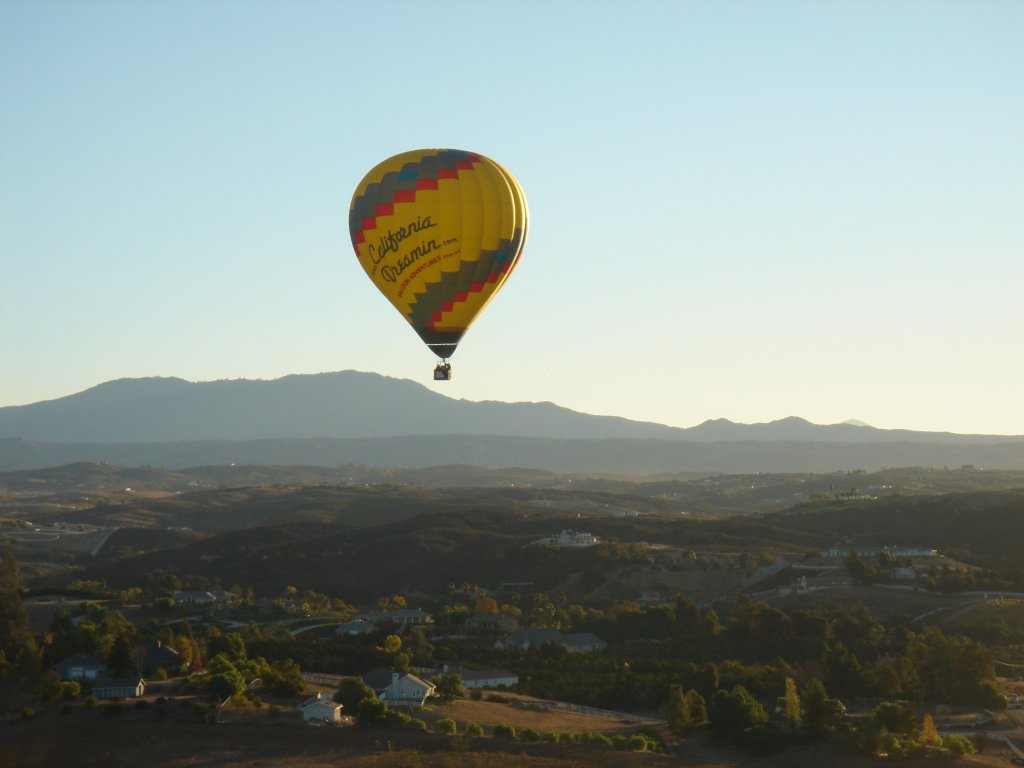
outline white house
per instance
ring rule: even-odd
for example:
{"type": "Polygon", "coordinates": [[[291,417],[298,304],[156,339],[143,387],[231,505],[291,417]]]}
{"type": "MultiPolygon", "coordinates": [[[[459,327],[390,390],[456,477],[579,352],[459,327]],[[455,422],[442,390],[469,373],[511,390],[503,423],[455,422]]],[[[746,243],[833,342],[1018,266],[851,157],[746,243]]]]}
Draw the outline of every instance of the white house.
{"type": "Polygon", "coordinates": [[[298,708],[302,714],[303,720],[307,722],[337,724],[342,721],[342,704],[335,702],[328,696],[318,693],[302,703],[298,708]]]}
{"type": "Polygon", "coordinates": [[[501,686],[516,686],[519,682],[519,676],[509,670],[476,670],[454,665],[444,664],[442,673],[448,675],[459,675],[463,681],[464,688],[468,689],[477,688],[495,688],[501,686]]]}
{"type": "Polygon", "coordinates": [[[137,698],[144,695],[146,683],[140,676],[126,679],[97,679],[91,683],[91,694],[98,699],[121,698],[137,698]]]}
{"type": "Polygon", "coordinates": [[[433,623],[433,616],[428,612],[420,608],[400,608],[382,613],[379,617],[380,621],[389,622],[401,625],[420,625],[433,623]]]}
{"type": "Polygon", "coordinates": [[[566,529],[557,534],[552,534],[545,538],[534,542],[534,544],[552,546],[560,548],[585,547],[593,546],[599,543],[599,538],[588,532],[578,532],[570,529],[566,529]]]}
{"type": "Polygon", "coordinates": [[[215,603],[217,599],[215,595],[208,591],[186,590],[178,590],[173,593],[173,598],[176,603],[202,605],[215,603]]]}
{"type": "Polygon", "coordinates": [[[393,671],[391,683],[383,689],[379,696],[380,700],[391,706],[422,707],[427,698],[434,694],[435,686],[412,674],[404,674],[393,671]]]}
{"type": "Polygon", "coordinates": [[[338,625],[335,631],[337,635],[345,635],[354,636],[368,634],[376,631],[376,623],[363,618],[356,618],[345,623],[338,625]]]}
{"type": "Polygon", "coordinates": [[[570,652],[586,652],[602,650],[607,647],[607,643],[597,636],[591,633],[573,633],[564,635],[557,630],[545,628],[522,628],[495,642],[496,647],[523,650],[539,648],[546,644],[560,645],[570,652]]]}
{"type": "Polygon", "coordinates": [[[592,633],[572,633],[563,635],[561,643],[569,652],[588,652],[601,650],[607,647],[607,642],[592,633]]]}

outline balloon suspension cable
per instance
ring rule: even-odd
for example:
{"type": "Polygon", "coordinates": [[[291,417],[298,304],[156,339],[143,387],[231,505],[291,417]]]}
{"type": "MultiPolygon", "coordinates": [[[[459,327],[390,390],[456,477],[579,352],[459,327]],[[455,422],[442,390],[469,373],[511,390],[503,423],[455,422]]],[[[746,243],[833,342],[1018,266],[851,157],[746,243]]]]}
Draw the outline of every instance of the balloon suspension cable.
{"type": "Polygon", "coordinates": [[[433,377],[435,381],[447,381],[452,379],[451,366],[447,359],[448,358],[442,358],[435,367],[433,377]]]}

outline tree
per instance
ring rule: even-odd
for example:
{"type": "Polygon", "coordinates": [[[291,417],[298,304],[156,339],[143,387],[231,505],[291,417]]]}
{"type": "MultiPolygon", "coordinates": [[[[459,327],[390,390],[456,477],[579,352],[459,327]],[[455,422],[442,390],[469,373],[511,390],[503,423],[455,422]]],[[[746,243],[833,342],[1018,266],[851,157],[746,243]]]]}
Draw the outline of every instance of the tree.
{"type": "Polygon", "coordinates": [[[790,733],[795,735],[797,724],[800,720],[801,714],[801,703],[795,682],[792,677],[786,677],[785,682],[785,693],[779,700],[779,705],[783,715],[790,724],[790,733]]]}
{"type": "Polygon", "coordinates": [[[839,699],[829,697],[822,682],[819,678],[813,677],[808,681],[803,690],[801,698],[801,718],[805,733],[814,738],[822,738],[836,729],[845,714],[846,708],[839,699]]]}
{"type": "Polygon", "coordinates": [[[969,737],[959,734],[950,734],[942,737],[941,746],[952,754],[958,756],[966,754],[974,754],[977,750],[975,744],[969,737]]]}
{"type": "Polygon", "coordinates": [[[872,712],[872,719],[878,724],[883,726],[891,733],[908,735],[916,728],[916,713],[912,706],[895,702],[888,701],[877,704],[872,712]]]}
{"type": "Polygon", "coordinates": [[[125,634],[119,634],[114,641],[107,659],[108,666],[116,675],[123,675],[129,673],[132,669],[134,665],[132,650],[132,645],[130,640],[125,634]]]}
{"type": "Polygon", "coordinates": [[[263,673],[264,681],[275,695],[285,697],[296,696],[304,690],[306,682],[302,679],[300,666],[293,660],[288,658],[272,663],[263,673]]]}
{"type": "Polygon", "coordinates": [[[221,701],[240,693],[245,689],[246,682],[242,674],[232,662],[225,655],[217,655],[210,662],[207,667],[209,673],[208,686],[209,692],[221,701]]]}
{"type": "Polygon", "coordinates": [[[14,656],[19,642],[28,624],[27,614],[22,603],[20,592],[21,583],[19,569],[16,561],[9,552],[4,552],[0,557],[0,651],[6,651],[8,657],[14,656]]]}
{"type": "Polygon", "coordinates": [[[492,596],[482,595],[477,598],[475,603],[474,610],[476,614],[494,615],[498,614],[499,610],[498,604],[492,596]]]}
{"type": "Polygon", "coordinates": [[[702,621],[704,632],[716,638],[722,631],[720,620],[717,613],[714,609],[709,608],[705,613],[702,621]]]}
{"type": "Polygon", "coordinates": [[[712,699],[709,716],[711,728],[722,736],[733,737],[756,725],[765,725],[768,721],[768,714],[743,685],[737,685],[730,691],[720,690],[716,692],[712,699]]]}
{"type": "Polygon", "coordinates": [[[37,685],[37,691],[44,704],[50,704],[60,699],[63,692],[61,676],[55,671],[49,670],[42,675],[37,685]]]}
{"type": "Polygon", "coordinates": [[[708,718],[708,713],[706,701],[702,695],[694,688],[686,694],[686,697],[690,711],[691,722],[697,724],[706,722],[708,718]]]}
{"type": "Polygon", "coordinates": [[[172,641],[171,646],[178,654],[181,664],[181,669],[175,670],[175,674],[192,667],[193,657],[193,647],[192,643],[186,635],[176,635],[172,641]]]}
{"type": "Polygon", "coordinates": [[[333,697],[334,701],[343,705],[343,711],[347,713],[354,713],[358,711],[360,702],[366,699],[376,700],[376,695],[373,689],[360,678],[356,677],[348,677],[342,679],[333,697]]]}
{"type": "Polygon", "coordinates": [[[460,698],[465,696],[465,689],[463,680],[461,675],[455,674],[448,675],[445,674],[437,676],[434,680],[436,695],[443,699],[444,701],[449,702],[456,698],[460,698]]]}
{"type": "Polygon", "coordinates": [[[682,631],[689,633],[700,631],[701,626],[701,619],[699,609],[696,603],[682,592],[678,592],[675,597],[675,611],[677,621],[682,631]]]}
{"type": "Polygon", "coordinates": [[[365,725],[371,725],[381,721],[388,715],[388,709],[385,703],[379,700],[375,697],[360,699],[356,711],[359,722],[365,725]]]}
{"type": "Polygon", "coordinates": [[[234,661],[241,661],[246,659],[247,651],[246,646],[241,634],[236,632],[222,633],[214,628],[208,639],[207,646],[207,653],[211,656],[222,654],[234,661]]]}
{"type": "Polygon", "coordinates": [[[689,731],[692,723],[692,716],[689,702],[681,686],[672,686],[666,708],[666,717],[670,730],[677,735],[683,735],[689,731]]]}
{"type": "Polygon", "coordinates": [[[856,584],[867,584],[871,583],[874,577],[874,571],[860,558],[859,554],[856,550],[851,549],[845,561],[845,566],[856,584]]]}
{"type": "Polygon", "coordinates": [[[933,718],[930,713],[925,713],[922,720],[920,741],[927,746],[938,746],[941,742],[941,738],[935,725],[933,718]]]}

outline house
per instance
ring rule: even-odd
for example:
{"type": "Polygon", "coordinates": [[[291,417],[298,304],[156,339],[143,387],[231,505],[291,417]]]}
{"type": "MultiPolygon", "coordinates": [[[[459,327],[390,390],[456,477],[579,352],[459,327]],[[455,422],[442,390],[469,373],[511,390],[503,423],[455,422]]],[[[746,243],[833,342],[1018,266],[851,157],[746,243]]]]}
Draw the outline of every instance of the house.
{"type": "Polygon", "coordinates": [[[55,669],[64,681],[89,681],[103,678],[107,672],[107,666],[106,661],[97,657],[81,653],[77,653],[56,664],[55,669]]]}
{"type": "Polygon", "coordinates": [[[570,529],[565,529],[557,534],[552,534],[545,538],[534,542],[535,545],[545,545],[560,548],[587,547],[593,546],[599,543],[599,538],[588,532],[580,532],[570,529]]]}
{"type": "Polygon", "coordinates": [[[389,670],[375,670],[363,676],[363,681],[374,690],[380,700],[391,706],[422,707],[426,699],[434,694],[435,686],[410,673],[402,673],[389,670]]]}
{"type": "Polygon", "coordinates": [[[466,631],[483,634],[502,635],[516,631],[519,627],[517,621],[512,617],[501,614],[475,614],[466,620],[464,626],[466,631]]]}
{"type": "Polygon", "coordinates": [[[173,593],[173,598],[176,603],[193,604],[197,605],[212,604],[216,602],[217,598],[211,593],[207,591],[194,591],[180,590],[173,593]]]}
{"type": "Polygon", "coordinates": [[[845,558],[854,550],[860,558],[876,557],[883,552],[895,558],[934,557],[938,555],[938,550],[926,547],[916,546],[885,546],[881,547],[873,546],[836,546],[822,553],[824,557],[833,558],[845,558]]]}
{"type": "Polygon", "coordinates": [[[120,698],[138,698],[144,694],[146,683],[141,677],[134,677],[121,679],[96,679],[91,684],[91,694],[99,699],[120,698]]]}
{"type": "Polygon", "coordinates": [[[328,696],[318,692],[316,695],[309,698],[298,707],[304,721],[312,723],[320,723],[337,724],[342,722],[342,713],[343,705],[334,701],[328,696]]]}
{"type": "Polygon", "coordinates": [[[354,636],[372,633],[376,630],[376,624],[364,618],[357,618],[339,625],[338,625],[335,631],[337,635],[343,635],[354,636]]]}
{"type": "Polygon", "coordinates": [[[401,608],[382,613],[379,617],[380,622],[388,622],[404,626],[411,625],[416,625],[429,624],[433,623],[433,615],[419,608],[401,608]]]}
{"type": "Polygon", "coordinates": [[[179,653],[169,646],[165,645],[159,640],[142,642],[135,645],[132,651],[132,658],[138,670],[145,674],[149,674],[161,667],[172,676],[180,672],[183,664],[179,653]]]}
{"type": "Polygon", "coordinates": [[[541,628],[523,628],[512,633],[496,643],[496,647],[522,650],[535,649],[549,643],[561,646],[571,652],[588,652],[601,650],[607,647],[607,643],[597,636],[591,633],[578,633],[564,635],[556,630],[541,628]]]}
{"type": "Polygon", "coordinates": [[[547,643],[560,644],[562,637],[561,633],[557,630],[541,628],[522,628],[511,633],[506,637],[497,641],[496,646],[500,648],[510,648],[520,650],[527,650],[531,648],[539,648],[547,643]]]}
{"type": "Polygon", "coordinates": [[[392,675],[392,683],[384,689],[381,700],[392,706],[399,706],[422,707],[427,698],[433,695],[435,691],[435,686],[412,674],[401,674],[395,671],[392,675]]]}
{"type": "Polygon", "coordinates": [[[607,642],[592,633],[571,633],[563,636],[561,643],[569,652],[589,652],[602,650],[607,647],[607,642]]]}
{"type": "Polygon", "coordinates": [[[509,670],[476,670],[456,665],[444,664],[441,674],[461,676],[465,689],[482,688],[495,688],[501,686],[516,686],[519,681],[519,676],[509,670]]]}

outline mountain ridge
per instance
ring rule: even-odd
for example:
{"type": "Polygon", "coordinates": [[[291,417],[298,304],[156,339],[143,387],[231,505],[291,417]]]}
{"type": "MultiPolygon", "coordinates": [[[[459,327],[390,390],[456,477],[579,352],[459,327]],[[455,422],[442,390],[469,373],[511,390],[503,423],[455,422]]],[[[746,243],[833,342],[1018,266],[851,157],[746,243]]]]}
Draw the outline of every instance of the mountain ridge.
{"type": "Polygon", "coordinates": [[[202,464],[279,464],[329,467],[344,464],[421,468],[442,465],[469,464],[492,468],[521,467],[567,472],[621,472],[631,474],[685,471],[761,472],[828,471],[906,466],[932,467],[974,465],[996,469],[1024,469],[1024,437],[885,430],[852,424],[816,425],[796,415],[761,424],[739,424],[719,417],[688,428],[582,413],[548,402],[541,403],[457,400],[432,391],[414,381],[352,371],[316,374],[296,374],[272,380],[225,380],[192,383],[176,377],[114,380],[62,398],[28,405],[0,408],[0,470],[35,469],[83,461],[182,468],[202,464]]]}
{"type": "Polygon", "coordinates": [[[414,381],[349,370],[316,374],[293,374],[275,379],[227,379],[194,383],[175,377],[121,378],[64,397],[26,405],[0,407],[0,437],[48,443],[152,443],[208,440],[341,439],[398,437],[418,435],[480,435],[567,439],[659,439],[695,442],[727,442],[753,440],[872,443],[883,442],[927,442],[993,444],[1024,440],[1024,436],[980,435],[881,429],[860,424],[817,425],[795,415],[764,423],[742,424],[718,417],[686,428],[614,416],[586,414],[549,402],[517,402],[457,400],[435,392],[414,381]]]}

